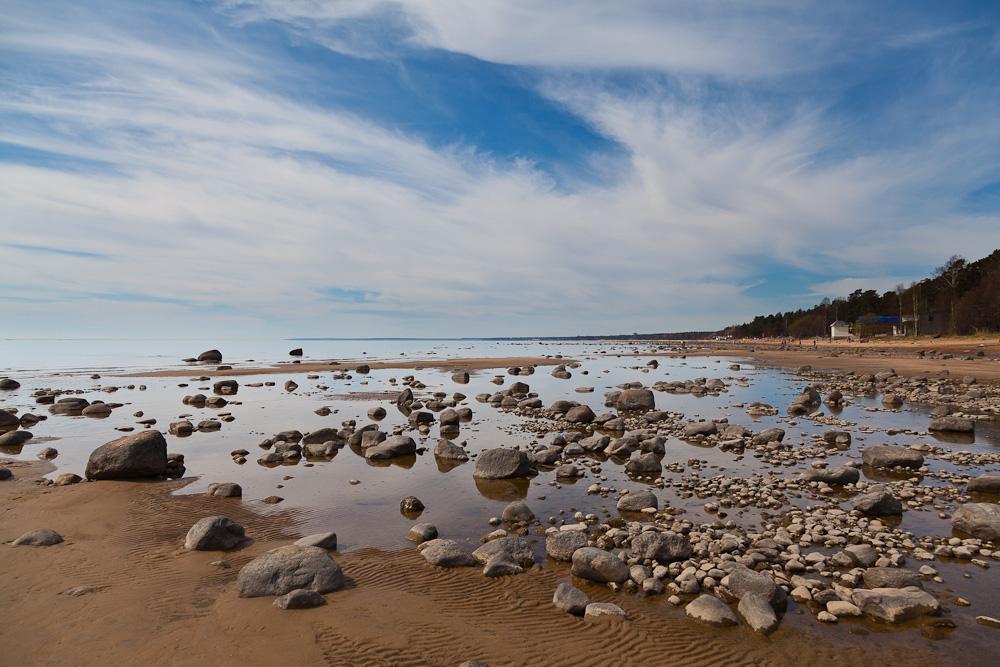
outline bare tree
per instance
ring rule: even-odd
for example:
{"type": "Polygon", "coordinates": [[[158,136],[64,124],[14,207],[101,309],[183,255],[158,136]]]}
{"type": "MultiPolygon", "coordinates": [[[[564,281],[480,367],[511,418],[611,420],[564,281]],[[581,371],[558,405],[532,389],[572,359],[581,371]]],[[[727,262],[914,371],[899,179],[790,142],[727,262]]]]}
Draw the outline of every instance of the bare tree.
{"type": "Polygon", "coordinates": [[[901,282],[895,286],[894,290],[898,299],[900,328],[904,336],[906,333],[905,327],[903,323],[903,299],[905,292],[905,287],[901,282]]]}
{"type": "Polygon", "coordinates": [[[954,322],[956,294],[956,290],[961,273],[966,265],[966,259],[958,255],[952,255],[945,263],[934,270],[933,275],[936,279],[940,279],[943,283],[948,294],[950,309],[950,326],[954,328],[954,322]]]}
{"type": "Polygon", "coordinates": [[[920,316],[919,312],[920,284],[915,281],[912,281],[909,288],[910,290],[912,302],[914,327],[913,330],[914,335],[918,335],[919,331],[919,322],[920,316]]]}

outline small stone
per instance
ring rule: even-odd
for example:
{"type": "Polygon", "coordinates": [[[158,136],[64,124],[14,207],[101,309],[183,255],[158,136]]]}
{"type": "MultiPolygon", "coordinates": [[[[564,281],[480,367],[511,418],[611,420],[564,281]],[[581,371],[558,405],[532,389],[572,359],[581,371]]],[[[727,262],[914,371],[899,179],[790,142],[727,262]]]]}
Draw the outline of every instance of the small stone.
{"type": "Polygon", "coordinates": [[[277,598],[273,603],[274,606],[284,610],[295,609],[302,609],[318,607],[326,604],[325,598],[315,591],[306,589],[296,589],[277,598]]]}
{"type": "Polygon", "coordinates": [[[64,538],[55,531],[51,529],[46,528],[29,532],[25,534],[13,541],[12,546],[49,546],[64,542],[64,538]]]}

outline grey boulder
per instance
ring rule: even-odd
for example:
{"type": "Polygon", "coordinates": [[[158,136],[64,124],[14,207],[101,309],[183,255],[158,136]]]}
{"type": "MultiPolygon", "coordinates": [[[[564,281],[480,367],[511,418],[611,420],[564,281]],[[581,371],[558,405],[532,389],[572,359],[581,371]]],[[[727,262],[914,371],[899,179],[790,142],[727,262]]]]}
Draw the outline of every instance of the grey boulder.
{"type": "Polygon", "coordinates": [[[697,622],[716,627],[726,627],[738,625],[738,620],[730,608],[714,596],[702,594],[686,606],[685,613],[688,617],[697,622]]]}
{"type": "Polygon", "coordinates": [[[595,547],[585,547],[575,551],[572,556],[572,566],[571,571],[574,576],[600,583],[607,583],[612,582],[621,584],[629,577],[628,566],[619,557],[595,547]]]}
{"type": "Polygon", "coordinates": [[[556,590],[553,599],[553,604],[560,609],[573,615],[579,616],[583,616],[587,607],[590,603],[589,597],[582,591],[567,583],[560,583],[556,590]]]}
{"type": "Polygon", "coordinates": [[[313,608],[327,604],[325,598],[317,592],[306,589],[297,589],[277,598],[273,603],[274,606],[284,610],[313,608]]]}
{"type": "Polygon", "coordinates": [[[862,453],[863,462],[867,465],[878,468],[894,467],[919,468],[924,464],[923,456],[917,452],[907,448],[882,445],[867,447],[862,453]]]}
{"type": "Polygon", "coordinates": [[[989,503],[968,503],[959,507],[952,515],[952,524],[953,528],[980,539],[993,540],[1000,540],[1000,505],[989,503]]]}
{"type": "Polygon", "coordinates": [[[324,532],[303,537],[292,543],[297,546],[308,546],[317,547],[328,551],[337,549],[337,534],[334,532],[324,532]]]}
{"type": "Polygon", "coordinates": [[[477,561],[469,551],[462,545],[454,540],[436,539],[422,543],[420,552],[427,562],[438,567],[465,567],[477,565],[477,561]]]}
{"type": "Polygon", "coordinates": [[[940,611],[940,606],[934,596],[925,591],[913,587],[901,589],[891,588],[863,589],[855,590],[852,596],[854,604],[866,615],[877,620],[888,623],[897,623],[915,619],[925,614],[934,614],[940,611]]]}
{"type": "Polygon", "coordinates": [[[658,502],[656,497],[650,490],[643,490],[622,495],[617,504],[617,509],[620,511],[640,512],[644,509],[658,507],[658,502]]]}
{"type": "Polygon", "coordinates": [[[903,509],[901,501],[895,498],[887,488],[881,485],[876,485],[869,488],[866,492],[855,497],[851,502],[853,508],[869,516],[875,516],[898,515],[902,514],[903,509]]]}
{"type": "Polygon", "coordinates": [[[534,557],[529,543],[524,538],[515,535],[491,540],[474,551],[472,555],[479,564],[486,565],[498,552],[506,552],[511,555],[518,564],[526,567],[534,564],[534,557]]]}
{"type": "Polygon", "coordinates": [[[49,546],[64,542],[63,537],[53,530],[45,528],[29,532],[23,535],[12,542],[12,546],[49,546]]]}
{"type": "Polygon", "coordinates": [[[223,516],[211,516],[200,519],[189,529],[185,541],[185,548],[189,550],[222,550],[231,549],[246,540],[244,527],[230,518],[223,516]]]}
{"type": "Polygon", "coordinates": [[[585,532],[577,530],[571,530],[567,531],[558,531],[547,534],[546,539],[546,554],[550,557],[556,560],[568,562],[572,561],[573,553],[577,550],[586,547],[588,542],[588,537],[585,532]]]}
{"type": "Polygon", "coordinates": [[[777,629],[779,622],[776,615],[767,598],[758,593],[749,592],[740,599],[737,609],[740,616],[754,631],[765,636],[769,635],[777,629]]]}
{"type": "Polygon", "coordinates": [[[318,547],[307,546],[287,545],[267,552],[259,556],[242,568],[237,579],[238,597],[257,597],[269,595],[283,595],[293,590],[305,588],[322,594],[341,588],[345,582],[342,570],[327,551],[318,547]]]}
{"type": "Polygon", "coordinates": [[[99,480],[163,476],[167,466],[167,445],[162,433],[156,430],[146,430],[135,434],[116,439],[97,448],[90,455],[85,474],[88,479],[99,480]]]}
{"type": "Polygon", "coordinates": [[[683,536],[672,532],[659,533],[651,532],[643,532],[632,538],[632,552],[634,556],[643,559],[649,559],[664,563],[685,560],[693,554],[692,544],[683,536]]]}
{"type": "Polygon", "coordinates": [[[528,476],[532,470],[532,466],[525,452],[508,448],[486,449],[480,454],[473,472],[473,477],[481,479],[502,479],[528,476]]]}

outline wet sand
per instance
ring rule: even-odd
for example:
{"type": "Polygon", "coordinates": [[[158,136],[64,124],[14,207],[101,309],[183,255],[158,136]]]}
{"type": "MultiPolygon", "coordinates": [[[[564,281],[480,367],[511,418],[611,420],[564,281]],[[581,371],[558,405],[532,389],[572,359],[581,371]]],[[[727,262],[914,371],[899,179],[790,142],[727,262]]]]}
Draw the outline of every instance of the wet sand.
{"type": "Polygon", "coordinates": [[[495,667],[503,665],[664,665],[789,664],[836,665],[864,660],[887,664],[926,665],[951,663],[943,651],[907,647],[897,633],[865,636],[864,647],[829,637],[827,628],[784,628],[768,640],[742,628],[715,630],[689,622],[683,614],[661,614],[639,597],[619,595],[602,586],[577,581],[594,600],[622,605],[631,620],[594,622],[567,615],[550,604],[556,585],[571,578],[566,566],[539,568],[523,576],[487,580],[477,568],[442,569],[429,566],[415,550],[389,552],[366,548],[335,556],[349,580],[345,588],[327,595],[328,605],[310,610],[282,611],[272,606],[273,598],[240,599],[235,595],[238,569],[258,554],[301,537],[295,511],[258,513],[241,501],[198,495],[169,495],[186,482],[99,482],[48,488],[34,483],[50,466],[44,463],[12,462],[15,479],[0,485],[1,594],[6,610],[0,664],[266,665],[283,663],[342,665],[457,665],[466,660],[479,659],[495,667]],[[222,512],[244,525],[254,542],[233,552],[188,552],[182,547],[185,532],[198,518],[222,512]],[[9,543],[24,532],[42,527],[54,528],[67,542],[50,547],[11,547],[9,543]],[[92,586],[96,591],[77,597],[60,594],[77,586],[92,586]]]}

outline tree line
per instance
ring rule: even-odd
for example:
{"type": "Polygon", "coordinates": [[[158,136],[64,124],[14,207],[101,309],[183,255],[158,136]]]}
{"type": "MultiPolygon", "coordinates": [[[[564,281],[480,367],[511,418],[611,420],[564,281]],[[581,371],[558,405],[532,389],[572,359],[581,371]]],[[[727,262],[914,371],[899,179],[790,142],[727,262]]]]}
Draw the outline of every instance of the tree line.
{"type": "Polygon", "coordinates": [[[885,332],[877,327],[878,318],[897,317],[898,328],[908,334],[953,334],[960,335],[1000,331],[1000,249],[986,257],[971,263],[959,255],[953,255],[927,278],[906,285],[902,283],[880,295],[876,290],[857,290],[845,297],[826,298],[811,308],[757,316],[750,322],[726,328],[718,334],[737,338],[790,336],[794,338],[829,337],[831,324],[837,320],[848,322],[858,329],[855,333],[865,335],[865,326],[870,326],[870,333],[885,332]]]}

